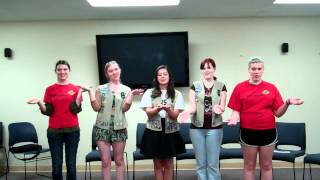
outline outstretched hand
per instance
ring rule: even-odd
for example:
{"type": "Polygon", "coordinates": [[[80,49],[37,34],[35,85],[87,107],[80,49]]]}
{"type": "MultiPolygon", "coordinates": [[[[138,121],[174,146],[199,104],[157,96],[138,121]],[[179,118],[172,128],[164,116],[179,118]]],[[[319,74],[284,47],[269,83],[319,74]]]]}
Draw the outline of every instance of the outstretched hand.
{"type": "Polygon", "coordinates": [[[183,123],[187,122],[188,118],[189,120],[191,116],[189,111],[184,111],[180,113],[177,118],[178,122],[183,123]]]}
{"type": "Polygon", "coordinates": [[[287,100],[290,105],[300,105],[304,103],[304,101],[302,99],[298,98],[290,98],[287,100]]]}
{"type": "Polygon", "coordinates": [[[235,111],[233,111],[229,119],[227,121],[229,122],[227,124],[231,126],[235,126],[239,121],[240,117],[239,116],[239,112],[235,111]]]}
{"type": "Polygon", "coordinates": [[[92,86],[87,86],[79,85],[79,86],[83,91],[83,92],[92,90],[93,89],[92,86]]]}
{"type": "Polygon", "coordinates": [[[238,120],[236,119],[231,118],[227,120],[227,124],[230,126],[236,126],[238,122],[238,120]]]}
{"type": "Polygon", "coordinates": [[[222,109],[221,109],[220,105],[214,105],[212,108],[214,113],[219,115],[223,113],[222,109]]]}
{"type": "Polygon", "coordinates": [[[41,100],[37,98],[33,98],[29,100],[26,102],[29,104],[36,104],[40,102],[41,100]]]}
{"type": "Polygon", "coordinates": [[[135,96],[143,95],[144,91],[143,89],[135,89],[131,91],[132,95],[135,96]]]}

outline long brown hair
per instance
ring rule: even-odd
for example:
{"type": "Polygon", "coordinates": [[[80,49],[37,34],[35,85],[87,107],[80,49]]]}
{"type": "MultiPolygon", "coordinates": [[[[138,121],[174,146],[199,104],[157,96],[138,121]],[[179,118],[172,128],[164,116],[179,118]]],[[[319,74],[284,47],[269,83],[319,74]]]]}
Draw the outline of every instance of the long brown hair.
{"type": "Polygon", "coordinates": [[[153,84],[153,88],[154,88],[151,95],[152,98],[160,97],[161,96],[161,92],[160,85],[157,78],[158,72],[161,69],[166,69],[169,75],[169,80],[167,88],[167,96],[173,100],[174,100],[175,96],[174,81],[173,83],[172,75],[167,66],[165,65],[162,65],[158,66],[154,74],[153,84]]]}

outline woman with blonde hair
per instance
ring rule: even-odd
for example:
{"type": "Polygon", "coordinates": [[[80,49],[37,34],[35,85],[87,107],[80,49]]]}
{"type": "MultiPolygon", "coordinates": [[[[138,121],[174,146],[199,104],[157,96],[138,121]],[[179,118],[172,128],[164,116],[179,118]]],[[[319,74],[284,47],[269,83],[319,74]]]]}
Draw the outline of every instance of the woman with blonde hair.
{"type": "Polygon", "coordinates": [[[115,61],[111,61],[105,64],[105,74],[109,82],[99,86],[94,94],[92,88],[82,87],[89,92],[92,107],[94,111],[98,112],[93,132],[101,156],[102,164],[102,174],[104,180],[111,180],[111,159],[110,152],[112,147],[116,168],[116,174],[117,180],[121,180],[125,179],[125,167],[123,154],[128,136],[127,129],[127,122],[125,114],[131,107],[134,95],[142,95],[143,91],[142,89],[138,89],[132,90],[121,83],[121,70],[118,63],[115,61]]]}

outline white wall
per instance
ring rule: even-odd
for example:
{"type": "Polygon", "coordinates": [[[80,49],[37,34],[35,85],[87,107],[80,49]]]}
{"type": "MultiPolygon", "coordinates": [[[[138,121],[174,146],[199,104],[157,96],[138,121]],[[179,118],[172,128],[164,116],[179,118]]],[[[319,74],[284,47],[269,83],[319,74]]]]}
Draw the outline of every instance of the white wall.
{"type": "MultiPolygon", "coordinates": [[[[264,79],[276,84],[284,98],[291,97],[302,97],[306,103],[300,107],[290,107],[287,113],[277,121],[296,122],[306,122],[307,130],[307,152],[319,152],[320,146],[318,127],[320,127],[320,122],[316,113],[319,107],[320,97],[318,92],[319,84],[317,71],[320,67],[320,17],[295,18],[230,18],[175,20],[128,20],[106,21],[70,21],[48,22],[0,22],[0,51],[7,47],[12,48],[14,52],[12,60],[8,60],[1,54],[0,59],[0,80],[1,84],[0,103],[1,110],[0,119],[4,124],[5,130],[4,140],[6,145],[8,140],[7,127],[8,123],[23,121],[30,121],[36,126],[39,136],[40,143],[47,145],[46,131],[48,118],[40,114],[37,106],[25,104],[30,97],[42,97],[46,86],[56,82],[54,71],[55,62],[59,59],[65,59],[70,62],[72,71],[71,76],[72,83],[98,86],[98,76],[95,38],[95,34],[109,34],[154,32],[189,31],[190,67],[190,81],[200,79],[199,62],[206,57],[212,57],[216,60],[218,79],[225,82],[230,96],[233,88],[237,83],[248,78],[247,67],[247,59],[251,56],[262,56],[265,61],[265,72],[264,79]],[[290,47],[288,54],[282,55],[280,51],[280,44],[287,41],[290,47]]],[[[78,152],[78,165],[84,165],[85,154],[90,151],[91,137],[91,132],[95,119],[96,113],[91,109],[88,96],[84,95],[83,110],[79,115],[81,132],[81,139],[78,152]]],[[[136,99],[131,110],[127,113],[129,122],[128,130],[129,134],[126,148],[132,165],[132,159],[131,155],[135,147],[135,131],[137,122],[145,122],[146,116],[138,107],[139,99],[136,99]]],[[[14,166],[22,164],[11,157],[10,164],[14,166]]],[[[186,102],[188,88],[182,88],[186,102]]],[[[228,117],[232,111],[227,110],[223,117],[228,117]]]]}

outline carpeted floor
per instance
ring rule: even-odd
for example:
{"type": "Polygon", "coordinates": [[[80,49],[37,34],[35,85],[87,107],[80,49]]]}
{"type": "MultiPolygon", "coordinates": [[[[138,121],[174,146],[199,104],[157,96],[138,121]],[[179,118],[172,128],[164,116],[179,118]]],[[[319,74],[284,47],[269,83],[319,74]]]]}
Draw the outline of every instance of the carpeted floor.
{"type": "MultiPolygon", "coordinates": [[[[222,169],[221,172],[222,180],[239,180],[243,179],[242,176],[242,170],[230,170],[222,169]]],[[[285,168],[286,169],[275,169],[274,172],[274,180],[293,180],[293,171],[294,170],[285,168]]],[[[178,172],[178,180],[196,180],[196,178],[195,171],[187,170],[181,170],[179,171],[178,172]]],[[[154,176],[152,171],[138,171],[135,175],[135,180],[153,180],[154,176]]],[[[9,173],[8,176],[8,180],[23,180],[24,178],[24,173],[9,173]]],[[[50,179],[40,176],[38,176],[33,173],[27,173],[27,179],[30,180],[43,180],[50,179]]],[[[313,168],[312,171],[313,180],[320,180],[320,168],[313,168]]],[[[92,174],[92,180],[101,180],[102,178],[100,173],[99,172],[95,172],[93,173],[92,174]]],[[[302,180],[302,169],[296,169],[296,180],[302,180]]],[[[85,173],[82,172],[78,173],[78,180],[84,180],[85,178],[84,174],[85,173]]],[[[305,176],[305,180],[310,180],[309,172],[308,168],[305,176]]],[[[129,172],[129,179],[131,180],[133,179],[132,174],[132,172],[129,172]]],[[[258,180],[259,178],[259,173],[257,170],[256,175],[256,179],[258,180]]],[[[116,179],[115,177],[115,173],[113,171],[112,179],[116,179]]],[[[0,180],[5,180],[5,176],[1,176],[0,180]]],[[[89,180],[89,176],[87,173],[87,179],[89,180]]]]}

